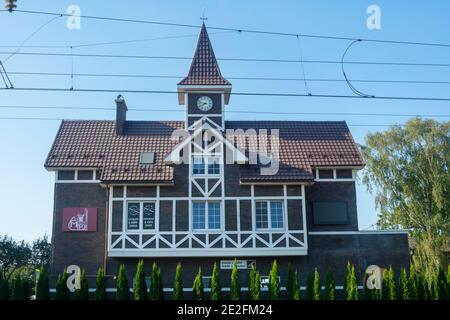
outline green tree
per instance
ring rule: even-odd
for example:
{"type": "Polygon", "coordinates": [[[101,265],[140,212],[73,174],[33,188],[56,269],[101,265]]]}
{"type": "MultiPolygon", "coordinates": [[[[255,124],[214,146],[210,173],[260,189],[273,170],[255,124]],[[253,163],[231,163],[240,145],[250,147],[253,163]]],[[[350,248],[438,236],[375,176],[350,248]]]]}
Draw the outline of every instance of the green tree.
{"type": "Polygon", "coordinates": [[[396,300],[396,294],[395,275],[392,266],[389,267],[391,268],[383,270],[382,279],[382,299],[385,300],[396,300]]]}
{"type": "Polygon", "coordinates": [[[324,299],[327,300],[335,300],[335,282],[332,271],[330,270],[329,270],[326,275],[326,279],[324,295],[324,299]]]}
{"type": "Polygon", "coordinates": [[[417,300],[418,298],[418,281],[416,272],[415,268],[413,264],[410,265],[410,266],[408,282],[409,286],[409,295],[410,300],[417,300]]]}
{"type": "Polygon", "coordinates": [[[31,245],[31,251],[30,262],[33,268],[38,268],[43,267],[47,269],[50,267],[51,244],[48,239],[48,235],[44,235],[44,236],[33,241],[31,245]]]}
{"type": "Polygon", "coordinates": [[[9,285],[7,280],[4,276],[4,274],[2,270],[0,270],[0,301],[9,299],[9,285]]]}
{"type": "Polygon", "coordinates": [[[146,279],[143,260],[141,258],[138,263],[135,277],[134,285],[135,283],[134,290],[134,299],[137,300],[147,300],[147,290],[146,279]]]}
{"type": "Polygon", "coordinates": [[[319,274],[316,268],[314,272],[315,273],[310,274],[308,278],[307,296],[307,300],[320,300],[321,298],[321,288],[319,274]]]}
{"type": "Polygon", "coordinates": [[[204,291],[201,268],[199,268],[199,270],[195,278],[193,283],[192,296],[194,300],[203,300],[204,291]]]}
{"type": "Polygon", "coordinates": [[[49,280],[47,272],[43,267],[41,267],[38,272],[38,274],[35,289],[36,296],[36,300],[50,300],[49,289],[49,280]]]}
{"type": "Polygon", "coordinates": [[[117,278],[117,282],[116,286],[117,286],[116,296],[116,300],[130,300],[130,296],[129,283],[126,274],[126,270],[124,264],[120,265],[118,274],[117,278]]]}
{"type": "Polygon", "coordinates": [[[439,300],[438,280],[436,274],[432,274],[429,280],[429,299],[432,300],[439,300]]]}
{"type": "Polygon", "coordinates": [[[252,267],[249,272],[249,299],[254,300],[260,300],[261,298],[261,288],[260,277],[259,272],[255,269],[257,268],[252,267]]]}
{"type": "Polygon", "coordinates": [[[417,275],[417,299],[420,300],[425,300],[430,299],[430,295],[429,288],[428,284],[427,279],[424,272],[423,271],[419,271],[417,275]]]}
{"type": "Polygon", "coordinates": [[[349,261],[348,261],[346,273],[345,277],[344,288],[345,299],[348,300],[358,300],[359,297],[358,292],[358,287],[356,273],[354,266],[355,265],[351,265],[349,261]]]}
{"type": "Polygon", "coordinates": [[[287,299],[292,300],[293,300],[294,294],[294,281],[295,281],[294,277],[294,273],[291,262],[289,262],[288,265],[286,283],[286,289],[287,299]]]}
{"type": "Polygon", "coordinates": [[[20,274],[21,273],[17,273],[12,282],[12,294],[11,296],[12,300],[24,300],[22,294],[22,280],[20,274]]]}
{"type": "Polygon", "coordinates": [[[103,268],[99,268],[97,274],[96,279],[96,283],[95,300],[105,300],[107,299],[106,290],[105,275],[105,271],[103,268]]]}
{"type": "Polygon", "coordinates": [[[150,279],[150,298],[153,300],[163,300],[163,287],[161,274],[160,269],[154,261],[152,268],[150,279]]]}
{"type": "Polygon", "coordinates": [[[30,246],[24,241],[17,241],[10,237],[6,235],[0,238],[0,266],[3,278],[9,282],[11,277],[18,268],[29,265],[31,257],[32,252],[30,246]]]}
{"type": "Polygon", "coordinates": [[[86,273],[87,272],[83,269],[82,268],[80,275],[80,288],[76,290],[75,291],[75,295],[77,300],[89,300],[89,288],[86,273]]]}
{"type": "Polygon", "coordinates": [[[63,272],[59,274],[57,278],[56,289],[55,299],[58,300],[69,300],[70,298],[70,291],[67,286],[67,283],[68,275],[65,269],[63,272]]]}
{"type": "Polygon", "coordinates": [[[30,298],[30,280],[28,276],[24,276],[22,277],[21,288],[23,300],[29,300],[30,298]]]}
{"type": "Polygon", "coordinates": [[[182,267],[181,263],[178,263],[176,267],[176,270],[174,282],[173,299],[176,300],[183,300],[183,291],[182,272],[182,267]]]}
{"type": "Polygon", "coordinates": [[[300,279],[297,269],[294,274],[294,278],[293,293],[293,300],[301,300],[301,292],[300,279]]]}
{"type": "Polygon", "coordinates": [[[381,228],[400,228],[411,229],[411,236],[416,240],[417,244],[413,259],[418,269],[425,270],[428,276],[437,272],[439,265],[443,263],[442,249],[449,242],[450,226],[450,170],[448,170],[448,159],[450,159],[450,121],[440,123],[433,120],[424,120],[417,117],[408,121],[405,126],[396,125],[383,132],[372,133],[366,136],[365,145],[363,151],[366,167],[363,181],[371,192],[376,191],[376,203],[380,211],[380,218],[378,223],[381,228]]]}
{"type": "Polygon", "coordinates": [[[241,290],[239,280],[237,265],[237,263],[236,258],[233,265],[233,268],[231,274],[231,279],[230,294],[231,300],[239,300],[240,298],[240,294],[241,290]]]}
{"type": "Polygon", "coordinates": [[[280,277],[279,275],[277,262],[275,259],[272,264],[271,270],[269,274],[269,291],[270,299],[273,300],[279,300],[280,298],[280,277]]]}
{"type": "Polygon", "coordinates": [[[409,283],[406,271],[403,267],[401,269],[398,281],[398,292],[397,296],[398,300],[410,300],[409,285],[409,283]]]}
{"type": "Polygon", "coordinates": [[[450,300],[450,266],[449,264],[446,276],[447,286],[447,299],[450,300]]]}
{"type": "Polygon", "coordinates": [[[220,300],[221,288],[219,279],[219,275],[217,265],[215,261],[213,268],[211,280],[211,284],[210,286],[211,290],[210,294],[211,300],[220,300]]]}
{"type": "Polygon", "coordinates": [[[436,279],[437,277],[437,299],[440,300],[447,300],[449,296],[448,292],[446,275],[445,274],[444,270],[441,268],[439,268],[439,270],[436,279]]]}

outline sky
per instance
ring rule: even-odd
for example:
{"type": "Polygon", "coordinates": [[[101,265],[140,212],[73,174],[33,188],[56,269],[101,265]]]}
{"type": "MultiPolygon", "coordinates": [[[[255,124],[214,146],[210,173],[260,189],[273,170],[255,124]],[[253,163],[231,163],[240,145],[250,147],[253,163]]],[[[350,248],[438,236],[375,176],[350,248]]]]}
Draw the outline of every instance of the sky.
{"type": "MultiPolygon", "coordinates": [[[[115,119],[114,110],[79,110],[8,108],[12,106],[83,107],[114,108],[114,98],[124,89],[175,91],[177,81],[188,72],[190,61],[185,59],[126,59],[59,56],[11,55],[7,52],[52,52],[56,53],[166,56],[192,57],[200,28],[193,28],[89,19],[82,18],[79,29],[67,29],[67,18],[16,12],[0,12],[0,57],[15,87],[81,88],[114,89],[108,93],[54,92],[0,90],[0,118],[115,119]],[[74,76],[72,84],[70,76],[44,76],[17,74],[21,72],[72,73],[128,74],[174,76],[169,78],[90,77],[74,76]]],[[[64,13],[70,5],[77,5],[84,15],[158,21],[201,26],[201,15],[207,17],[206,26],[294,33],[438,43],[450,43],[449,1],[386,1],[376,0],[322,1],[314,0],[294,1],[182,0],[134,1],[45,1],[19,0],[17,6],[22,10],[64,13]],[[373,31],[367,28],[367,9],[371,4],[380,7],[381,28],[373,31]]],[[[45,170],[43,165],[61,121],[52,120],[22,120],[0,119],[0,233],[29,241],[51,233],[54,179],[54,174],[45,170]]],[[[367,133],[386,130],[389,125],[405,122],[410,116],[366,116],[329,113],[381,113],[434,115],[435,120],[449,120],[449,101],[379,100],[302,97],[233,96],[227,108],[227,120],[346,120],[356,142],[363,144],[367,133]],[[286,115],[282,112],[327,113],[286,115]],[[238,113],[238,111],[251,111],[257,113],[238,113]]],[[[341,64],[290,63],[225,61],[219,58],[310,60],[324,60],[339,61],[351,41],[218,31],[210,29],[209,33],[223,75],[227,78],[249,77],[290,78],[306,78],[343,80],[341,64]]],[[[387,44],[362,41],[351,47],[346,56],[346,61],[362,61],[424,63],[450,63],[450,47],[387,44]]],[[[347,65],[344,69],[349,79],[450,81],[449,67],[374,65],[347,65]]],[[[129,111],[129,120],[182,120],[182,107],[177,105],[177,96],[173,94],[151,94],[123,93],[130,109],[167,109],[163,111],[129,111]]],[[[449,97],[450,84],[370,83],[352,82],[359,91],[376,96],[449,97]]],[[[231,79],[234,92],[276,92],[306,94],[307,90],[304,81],[272,81],[231,79]]],[[[362,184],[357,185],[358,216],[360,229],[370,228],[378,220],[374,199],[362,184]]],[[[307,86],[312,94],[341,95],[354,95],[345,82],[308,82],[307,86]]]]}

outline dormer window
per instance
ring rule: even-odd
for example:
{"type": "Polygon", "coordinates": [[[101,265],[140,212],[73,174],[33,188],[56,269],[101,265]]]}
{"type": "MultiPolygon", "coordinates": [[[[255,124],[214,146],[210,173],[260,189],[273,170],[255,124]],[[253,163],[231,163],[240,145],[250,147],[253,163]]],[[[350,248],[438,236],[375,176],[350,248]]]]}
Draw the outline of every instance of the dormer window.
{"type": "Polygon", "coordinates": [[[140,156],[140,164],[143,165],[149,165],[154,164],[155,158],[155,153],[153,152],[142,152],[140,156]]]}

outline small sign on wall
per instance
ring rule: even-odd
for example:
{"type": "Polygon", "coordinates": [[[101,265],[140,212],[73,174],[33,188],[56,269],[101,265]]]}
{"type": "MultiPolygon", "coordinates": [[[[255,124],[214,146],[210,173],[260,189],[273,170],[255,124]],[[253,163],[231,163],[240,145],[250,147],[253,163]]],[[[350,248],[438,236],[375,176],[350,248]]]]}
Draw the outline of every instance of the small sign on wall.
{"type": "Polygon", "coordinates": [[[97,230],[97,208],[63,208],[62,232],[93,232],[97,230]]]}
{"type": "MultiPolygon", "coordinates": [[[[256,260],[236,260],[236,262],[237,269],[247,269],[256,268],[256,260]]],[[[220,268],[223,269],[233,269],[234,262],[235,260],[221,260],[220,263],[220,268]]]]}

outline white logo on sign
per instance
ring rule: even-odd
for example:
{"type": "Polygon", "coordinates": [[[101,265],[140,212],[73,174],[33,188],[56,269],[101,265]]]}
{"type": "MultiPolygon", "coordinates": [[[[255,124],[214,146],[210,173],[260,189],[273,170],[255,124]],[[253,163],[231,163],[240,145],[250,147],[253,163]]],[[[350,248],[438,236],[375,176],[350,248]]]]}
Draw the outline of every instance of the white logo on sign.
{"type": "Polygon", "coordinates": [[[372,265],[368,267],[367,266],[366,273],[368,276],[366,281],[366,285],[368,289],[372,290],[375,289],[380,290],[382,285],[382,275],[381,268],[376,265],[372,265]]]}
{"type": "Polygon", "coordinates": [[[77,213],[76,216],[71,217],[71,218],[68,223],[68,229],[72,231],[87,231],[88,229],[88,209],[84,207],[84,212],[80,213],[77,213]]]}
{"type": "Polygon", "coordinates": [[[65,272],[70,275],[67,280],[66,282],[67,288],[71,291],[77,290],[80,289],[80,280],[81,270],[79,266],[75,265],[71,265],[67,267],[67,271],[65,272]]]}

